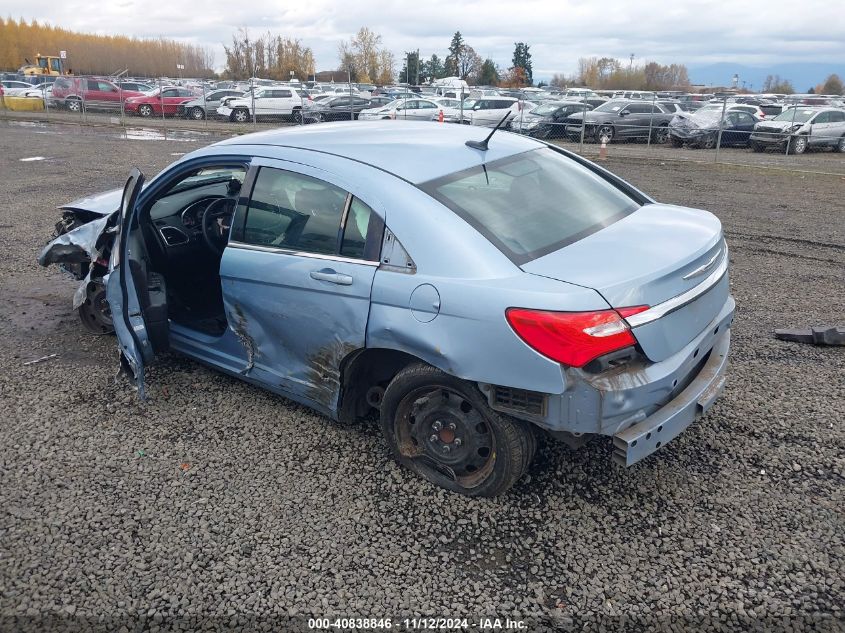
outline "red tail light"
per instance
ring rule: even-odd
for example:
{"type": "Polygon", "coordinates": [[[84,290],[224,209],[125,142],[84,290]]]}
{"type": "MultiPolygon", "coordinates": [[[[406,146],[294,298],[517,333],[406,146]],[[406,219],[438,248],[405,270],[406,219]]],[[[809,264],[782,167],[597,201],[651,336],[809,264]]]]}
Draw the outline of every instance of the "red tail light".
{"type": "Polygon", "coordinates": [[[636,341],[624,318],[648,309],[649,305],[624,308],[585,312],[565,312],[541,311],[510,307],[506,312],[507,321],[520,338],[534,350],[560,363],[574,367],[582,367],[591,361],[605,354],[634,345],[636,341]]]}

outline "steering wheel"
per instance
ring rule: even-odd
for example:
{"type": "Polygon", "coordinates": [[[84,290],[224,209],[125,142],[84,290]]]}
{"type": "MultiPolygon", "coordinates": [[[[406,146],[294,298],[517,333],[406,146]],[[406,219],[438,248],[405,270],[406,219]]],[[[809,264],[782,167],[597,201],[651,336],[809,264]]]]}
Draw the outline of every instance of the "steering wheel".
{"type": "Polygon", "coordinates": [[[218,254],[222,255],[227,242],[231,219],[237,202],[236,198],[218,198],[207,206],[202,215],[201,226],[204,240],[209,249],[218,254]]]}

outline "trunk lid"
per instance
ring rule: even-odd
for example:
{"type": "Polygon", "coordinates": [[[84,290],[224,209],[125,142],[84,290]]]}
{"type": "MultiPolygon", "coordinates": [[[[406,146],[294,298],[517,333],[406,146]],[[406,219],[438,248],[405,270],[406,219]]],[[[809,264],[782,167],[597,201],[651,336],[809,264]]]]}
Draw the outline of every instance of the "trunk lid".
{"type": "MultiPolygon", "coordinates": [[[[585,238],[554,252],[522,265],[525,272],[591,288],[599,292],[612,307],[617,308],[645,305],[653,307],[693,289],[707,280],[726,256],[720,221],[709,212],[669,205],[648,204],[628,216],[585,238]]],[[[657,320],[633,328],[633,332],[645,354],[653,361],[661,361],[680,350],[691,341],[715,318],[730,293],[726,274],[694,300],[657,320]]]]}

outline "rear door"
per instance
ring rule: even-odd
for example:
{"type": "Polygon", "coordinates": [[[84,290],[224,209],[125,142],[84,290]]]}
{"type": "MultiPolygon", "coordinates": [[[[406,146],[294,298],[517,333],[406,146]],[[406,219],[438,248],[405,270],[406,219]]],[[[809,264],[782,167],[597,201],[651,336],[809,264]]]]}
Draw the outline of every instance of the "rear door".
{"type": "Polygon", "coordinates": [[[285,395],[334,417],[339,396],[341,363],[351,352],[364,347],[372,284],[379,257],[384,218],[349,192],[355,188],[332,173],[296,163],[256,158],[257,170],[248,205],[238,208],[220,267],[224,303],[229,323],[247,349],[249,360],[245,373],[249,378],[266,384],[285,395]]]}
{"type": "Polygon", "coordinates": [[[122,369],[133,376],[141,397],[144,397],[144,367],[152,362],[157,352],[166,350],[168,346],[168,325],[166,291],[163,278],[149,269],[147,253],[136,217],[136,203],[144,181],[144,176],[137,168],[133,168],[124,188],[118,220],[119,234],[112,252],[106,293],[119,346],[122,369]]]}
{"type": "Polygon", "coordinates": [[[814,118],[810,127],[809,139],[809,144],[814,145],[822,145],[828,143],[831,114],[830,112],[822,112],[814,118]]]}

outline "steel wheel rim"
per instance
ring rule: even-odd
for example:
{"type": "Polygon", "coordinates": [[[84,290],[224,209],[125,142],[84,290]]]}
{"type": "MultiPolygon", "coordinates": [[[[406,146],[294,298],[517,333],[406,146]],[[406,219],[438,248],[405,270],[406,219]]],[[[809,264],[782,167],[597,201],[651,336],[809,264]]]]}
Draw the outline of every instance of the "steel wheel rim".
{"type": "Polygon", "coordinates": [[[97,288],[88,292],[85,300],[78,310],[81,319],[86,327],[93,332],[100,334],[107,334],[113,332],[113,321],[110,307],[106,299],[105,287],[98,285],[97,288]]]}
{"type": "Polygon", "coordinates": [[[401,400],[395,416],[394,427],[399,453],[436,477],[441,476],[467,489],[478,487],[487,479],[495,466],[496,454],[495,436],[487,420],[477,408],[457,391],[445,386],[440,385],[422,387],[412,391],[401,400]]]}
{"type": "Polygon", "coordinates": [[[194,107],[192,111],[193,113],[193,118],[196,120],[200,120],[204,118],[204,113],[202,109],[198,107],[194,107]]]}

